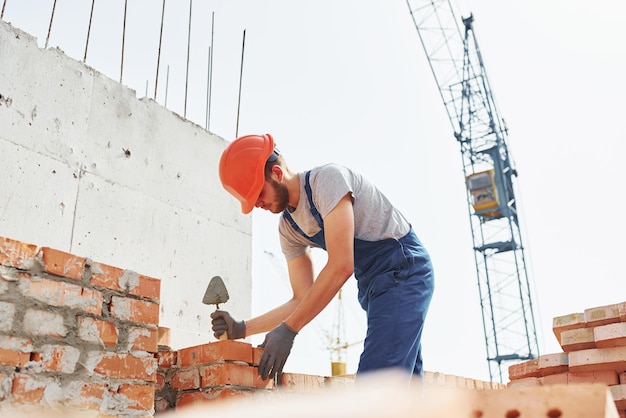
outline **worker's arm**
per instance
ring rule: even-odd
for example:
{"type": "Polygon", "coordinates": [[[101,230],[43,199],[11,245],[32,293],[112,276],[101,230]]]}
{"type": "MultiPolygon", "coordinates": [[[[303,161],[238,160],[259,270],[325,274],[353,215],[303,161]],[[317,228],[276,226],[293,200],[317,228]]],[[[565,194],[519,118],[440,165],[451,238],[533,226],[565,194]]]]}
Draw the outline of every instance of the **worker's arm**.
{"type": "MultiPolygon", "coordinates": [[[[350,195],[345,195],[324,220],[324,231],[328,260],[315,281],[311,256],[308,252],[300,256],[288,261],[288,269],[293,295],[289,301],[261,315],[245,321],[245,335],[241,338],[272,330],[283,321],[293,330],[298,331],[319,314],[329,303],[353,272],[354,215],[350,195]]],[[[211,316],[222,315],[222,313],[215,313],[211,316]]]]}
{"type": "Polygon", "coordinates": [[[353,274],[354,262],[354,217],[352,203],[350,195],[346,195],[324,219],[324,232],[328,261],[315,280],[302,300],[288,317],[278,326],[268,333],[262,345],[264,350],[259,363],[259,375],[264,379],[281,375],[295,337],[300,330],[323,310],[338,292],[346,281],[353,274]]]}
{"type": "Polygon", "coordinates": [[[285,303],[259,316],[245,321],[246,327],[246,336],[252,335],[268,331],[276,327],[292,313],[300,303],[304,300],[305,296],[311,287],[314,279],[313,266],[310,253],[306,252],[305,254],[288,261],[288,271],[293,294],[292,298],[285,303]]]}
{"type": "Polygon", "coordinates": [[[352,274],[354,269],[354,216],[351,197],[348,193],[324,219],[324,229],[326,248],[328,256],[327,262],[302,300],[295,309],[284,321],[289,328],[298,332],[313,319],[326,307],[352,274]]]}

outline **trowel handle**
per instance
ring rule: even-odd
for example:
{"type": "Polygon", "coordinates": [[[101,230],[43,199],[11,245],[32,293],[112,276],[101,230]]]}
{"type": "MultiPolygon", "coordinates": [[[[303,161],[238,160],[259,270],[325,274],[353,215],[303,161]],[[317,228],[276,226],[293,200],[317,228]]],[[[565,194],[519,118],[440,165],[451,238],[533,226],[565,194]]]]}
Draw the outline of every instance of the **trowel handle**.
{"type": "Polygon", "coordinates": [[[225,332],[220,335],[219,339],[220,341],[227,340],[228,340],[228,334],[226,330],[225,332]]]}

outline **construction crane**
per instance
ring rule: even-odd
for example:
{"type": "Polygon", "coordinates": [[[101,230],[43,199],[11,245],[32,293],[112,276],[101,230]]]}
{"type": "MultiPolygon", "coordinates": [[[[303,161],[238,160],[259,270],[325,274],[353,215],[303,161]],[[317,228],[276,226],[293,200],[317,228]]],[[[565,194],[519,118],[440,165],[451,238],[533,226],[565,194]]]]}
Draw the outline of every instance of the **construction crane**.
{"type": "Polygon", "coordinates": [[[449,0],[407,0],[408,7],[429,63],[454,132],[454,136],[460,146],[470,222],[488,365],[491,380],[503,381],[503,369],[505,365],[538,357],[539,351],[528,272],[519,221],[518,204],[514,194],[513,179],[518,175],[512,164],[506,140],[508,131],[496,105],[473,27],[473,15],[458,20],[449,0]]]}

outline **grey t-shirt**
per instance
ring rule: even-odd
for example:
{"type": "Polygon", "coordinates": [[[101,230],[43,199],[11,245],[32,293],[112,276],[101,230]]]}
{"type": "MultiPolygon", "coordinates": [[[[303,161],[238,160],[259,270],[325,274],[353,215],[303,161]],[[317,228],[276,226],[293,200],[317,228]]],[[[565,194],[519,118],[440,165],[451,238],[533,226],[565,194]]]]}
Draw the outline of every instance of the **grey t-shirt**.
{"type": "MultiPolygon", "coordinates": [[[[389,238],[399,239],[408,233],[410,229],[410,223],[373,184],[361,175],[345,167],[335,164],[327,164],[311,170],[309,181],[311,186],[313,202],[323,220],[346,194],[350,193],[353,201],[355,225],[355,239],[367,241],[377,241],[389,238]]],[[[279,232],[281,248],[287,260],[295,258],[303,254],[308,247],[320,247],[293,229],[286,217],[282,216],[279,223],[279,232]]],[[[300,185],[300,197],[297,208],[290,215],[302,231],[310,237],[320,232],[320,228],[315,219],[311,214],[309,202],[305,189],[305,173],[299,173],[300,185]]]]}

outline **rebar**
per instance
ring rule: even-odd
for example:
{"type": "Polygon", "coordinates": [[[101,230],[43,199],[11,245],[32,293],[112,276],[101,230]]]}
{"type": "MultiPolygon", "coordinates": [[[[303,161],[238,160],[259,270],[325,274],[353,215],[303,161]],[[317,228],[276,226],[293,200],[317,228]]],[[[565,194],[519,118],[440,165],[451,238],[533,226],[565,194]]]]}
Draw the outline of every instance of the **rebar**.
{"type": "Polygon", "coordinates": [[[125,0],[124,7],[123,31],[122,36],[122,48],[121,53],[120,74],[120,84],[122,84],[123,74],[124,58],[125,36],[126,29],[127,7],[128,2],[129,1],[125,0]]]}
{"type": "Polygon", "coordinates": [[[56,6],[56,0],[54,0],[51,16],[49,26],[45,44],[45,48],[49,47],[48,46],[51,30],[52,25],[56,6]]]}
{"type": "Polygon", "coordinates": [[[86,62],[88,47],[91,29],[91,28],[93,13],[95,5],[95,0],[92,0],[92,4],[91,8],[89,21],[87,34],[83,62],[86,62]]]}
{"type": "Polygon", "coordinates": [[[186,69],[185,88],[184,111],[184,116],[186,119],[187,109],[188,85],[189,68],[190,46],[191,31],[192,9],[192,0],[190,0],[189,9],[188,37],[187,44],[187,58],[186,69]]]}
{"type": "Polygon", "coordinates": [[[245,39],[246,30],[244,28],[243,35],[242,50],[240,70],[239,90],[238,97],[237,113],[236,124],[236,129],[235,138],[239,137],[238,136],[239,119],[240,113],[241,94],[242,86],[243,65],[244,61],[245,39]]]}
{"type": "Polygon", "coordinates": [[[163,32],[164,21],[165,7],[165,0],[163,0],[162,7],[162,12],[160,30],[159,43],[157,60],[156,71],[155,82],[154,97],[155,102],[157,98],[157,91],[159,74],[160,62],[162,42],[163,32]]]}

